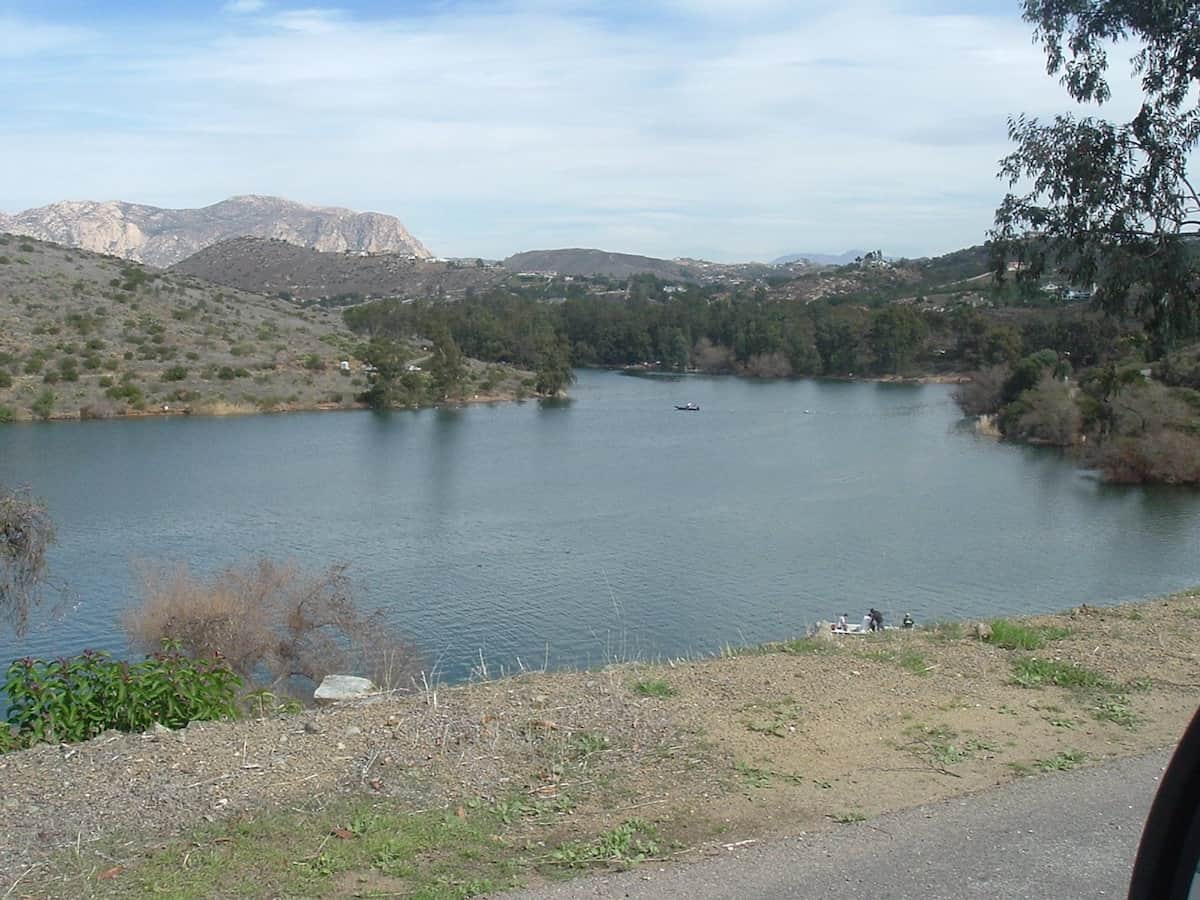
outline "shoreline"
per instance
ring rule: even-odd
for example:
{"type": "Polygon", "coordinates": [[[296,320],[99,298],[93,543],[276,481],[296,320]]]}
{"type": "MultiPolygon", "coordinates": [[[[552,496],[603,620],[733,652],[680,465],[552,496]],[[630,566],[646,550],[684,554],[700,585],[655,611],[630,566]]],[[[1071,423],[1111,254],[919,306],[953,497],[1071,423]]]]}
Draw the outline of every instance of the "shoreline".
{"type": "MultiPolygon", "coordinates": [[[[74,414],[53,414],[46,419],[20,417],[3,424],[24,424],[40,422],[102,421],[178,417],[207,417],[218,418],[238,416],[273,415],[307,412],[357,411],[370,410],[370,406],[364,403],[338,404],[319,402],[312,404],[281,404],[277,408],[265,409],[246,403],[218,400],[190,405],[184,404],[177,407],[165,403],[163,408],[125,411],[111,415],[93,416],[74,414]]],[[[790,376],[766,379],[731,373],[674,372],[625,366],[582,366],[577,368],[598,371],[613,371],[629,375],[681,377],[690,375],[742,378],[753,380],[787,381],[812,380],[854,383],[907,384],[962,384],[970,382],[970,377],[962,373],[931,374],[915,376],[885,375],[874,376],[860,375],[830,376],[820,375],[790,376]]],[[[407,411],[519,402],[541,399],[570,399],[569,391],[550,397],[532,392],[523,395],[514,393],[479,395],[454,401],[446,401],[416,406],[397,406],[384,411],[407,411]]]]}
{"type": "Polygon", "coordinates": [[[381,870],[368,852],[372,834],[330,841],[330,832],[352,821],[456,823],[485,832],[493,853],[465,862],[450,832],[422,852],[445,861],[452,878],[498,890],[580,871],[554,862],[554,847],[582,847],[636,818],[668,853],[649,854],[681,863],[720,851],[720,846],[830,828],[851,828],[882,813],[978,792],[993,785],[1171,746],[1193,712],[1200,680],[1200,657],[1192,637],[1200,612],[1200,588],[1144,601],[1009,620],[1031,650],[978,639],[970,621],[860,637],[784,640],[701,659],[621,664],[596,670],[523,673],[503,680],[430,687],[413,695],[256,720],[196,723],[177,733],[107,736],[67,747],[44,745],[0,757],[0,797],[14,816],[0,862],[9,879],[29,870],[50,896],[140,896],[172,883],[184,894],[353,894],[365,882],[377,890],[412,891],[421,869],[381,870]],[[329,864],[314,872],[304,861],[324,854],[329,864]]]}
{"type": "Polygon", "coordinates": [[[861,383],[932,384],[969,384],[972,379],[968,373],[929,373],[918,375],[885,374],[881,375],[857,375],[852,373],[843,375],[797,375],[766,377],[751,376],[733,372],[702,372],[694,369],[682,372],[667,370],[657,367],[615,365],[611,366],[581,366],[577,368],[601,371],[615,371],[634,376],[653,376],[682,377],[695,375],[719,378],[731,377],[757,381],[796,381],[807,380],[861,383]]]}
{"type": "MultiPolygon", "coordinates": [[[[199,403],[199,409],[184,406],[161,409],[131,410],[106,416],[52,415],[48,419],[18,418],[0,425],[36,424],[42,422],[76,422],[130,420],[154,418],[224,418],[244,416],[268,416],[310,412],[369,411],[373,408],[363,403],[344,404],[320,403],[309,405],[284,404],[278,408],[262,409],[249,404],[217,401],[211,404],[199,403]]],[[[508,395],[498,394],[478,395],[460,400],[440,402],[416,406],[396,406],[379,412],[402,412],[429,409],[460,408],[468,406],[523,402],[527,400],[557,399],[532,392],[523,396],[514,393],[508,395]]]]}

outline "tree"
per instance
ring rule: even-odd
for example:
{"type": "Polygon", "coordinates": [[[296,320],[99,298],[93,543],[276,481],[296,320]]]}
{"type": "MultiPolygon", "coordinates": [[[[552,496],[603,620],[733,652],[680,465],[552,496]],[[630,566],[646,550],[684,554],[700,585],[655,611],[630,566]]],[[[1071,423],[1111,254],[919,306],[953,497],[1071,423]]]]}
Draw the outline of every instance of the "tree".
{"type": "Polygon", "coordinates": [[[1015,417],[1015,428],[1007,434],[1028,440],[1060,446],[1068,446],[1078,441],[1082,428],[1082,415],[1068,385],[1051,377],[1047,372],[1036,386],[1026,391],[1020,399],[1021,412],[1015,417]]]}
{"type": "Polygon", "coordinates": [[[26,490],[11,491],[0,485],[0,622],[6,623],[18,637],[25,632],[31,611],[44,601],[48,584],[46,553],[55,540],[56,531],[44,505],[26,490]]]}
{"type": "Polygon", "coordinates": [[[686,370],[690,360],[690,344],[684,332],[679,329],[672,329],[669,333],[663,350],[664,362],[669,369],[680,371],[686,370]]]}
{"type": "Polygon", "coordinates": [[[442,400],[456,399],[461,392],[466,373],[466,366],[461,350],[447,329],[439,329],[433,336],[434,350],[432,359],[429,366],[432,383],[437,399],[442,400]]]}
{"type": "Polygon", "coordinates": [[[1113,314],[1139,314],[1145,321],[1161,354],[1180,338],[1196,334],[1200,293],[1196,251],[1200,225],[1200,197],[1188,169],[1190,156],[1200,138],[1200,0],[1024,0],[1024,17],[1045,49],[1049,74],[1059,74],[1072,100],[1100,105],[1111,97],[1107,77],[1109,46],[1128,39],[1140,47],[1132,58],[1133,72],[1140,77],[1142,104],[1131,121],[1114,123],[1095,116],[1058,115],[1050,125],[1022,115],[1009,121],[1009,134],[1018,147],[1001,162],[1000,176],[1026,193],[1008,193],[997,211],[993,234],[1000,273],[1010,255],[1024,261],[1017,278],[1035,281],[1049,265],[1061,265],[1078,285],[1095,285],[1094,302],[1113,314]]]}
{"type": "Polygon", "coordinates": [[[391,407],[397,400],[398,388],[404,375],[409,357],[407,349],[400,341],[377,335],[362,353],[363,361],[373,369],[368,375],[370,387],[363,397],[368,404],[376,409],[385,409],[391,407]]]}
{"type": "Polygon", "coordinates": [[[535,372],[536,380],[535,388],[538,393],[549,396],[555,396],[561,393],[577,379],[570,363],[569,353],[564,339],[559,338],[544,345],[538,358],[535,372]]]}
{"type": "Polygon", "coordinates": [[[869,342],[876,359],[877,368],[882,372],[897,373],[909,366],[920,348],[927,333],[927,328],[919,313],[911,306],[889,305],[874,316],[868,336],[869,342]]]}

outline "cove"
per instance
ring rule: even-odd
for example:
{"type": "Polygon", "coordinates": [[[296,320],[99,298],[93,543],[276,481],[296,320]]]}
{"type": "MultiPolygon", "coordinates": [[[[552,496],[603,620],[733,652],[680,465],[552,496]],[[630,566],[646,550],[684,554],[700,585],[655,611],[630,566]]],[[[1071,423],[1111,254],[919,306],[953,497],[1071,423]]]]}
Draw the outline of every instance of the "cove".
{"type": "Polygon", "coordinates": [[[482,659],[490,672],[715,652],[724,647],[801,634],[811,622],[878,606],[893,623],[908,611],[919,621],[1041,612],[1155,596],[1200,583],[1200,492],[1107,486],[1052,451],[998,443],[964,428],[947,386],[797,381],[751,381],[727,377],[631,377],[612,372],[581,371],[570,400],[389,413],[349,412],[10,425],[0,428],[0,483],[29,486],[47,501],[60,533],[52,568],[72,587],[78,602],[64,617],[20,640],[0,636],[0,664],[22,655],[56,656],[95,647],[126,653],[118,616],[137,597],[136,565],[184,562],[201,574],[265,555],[315,569],[345,561],[365,606],[380,607],[419,643],[444,680],[467,678],[482,659]],[[700,412],[675,411],[691,401],[700,412]]]}

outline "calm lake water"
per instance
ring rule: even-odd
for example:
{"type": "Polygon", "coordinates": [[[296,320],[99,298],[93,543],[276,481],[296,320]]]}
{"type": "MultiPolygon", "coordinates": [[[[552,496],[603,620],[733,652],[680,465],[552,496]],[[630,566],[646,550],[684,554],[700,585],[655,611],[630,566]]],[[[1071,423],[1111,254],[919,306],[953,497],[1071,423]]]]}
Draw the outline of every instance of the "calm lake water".
{"type": "Polygon", "coordinates": [[[30,485],[47,500],[61,533],[52,564],[80,598],[72,614],[20,642],[0,637],[0,662],[25,654],[58,655],[93,646],[123,653],[118,613],[136,596],[135,563],[183,561],[202,574],[265,554],[316,569],[346,561],[366,605],[381,606],[417,640],[448,680],[467,676],[482,654],[491,669],[603,663],[611,659],[689,654],[802,633],[808,623],[877,606],[894,622],[908,610],[919,620],[1047,611],[1152,596],[1200,583],[1200,493],[1106,487],[1049,451],[999,444],[963,428],[947,387],[801,381],[760,383],[729,378],[630,377],[608,372],[582,372],[569,401],[378,414],[360,412],[21,425],[0,428],[0,483],[30,485]],[[701,412],[675,412],[673,404],[698,402],[701,412]]]}

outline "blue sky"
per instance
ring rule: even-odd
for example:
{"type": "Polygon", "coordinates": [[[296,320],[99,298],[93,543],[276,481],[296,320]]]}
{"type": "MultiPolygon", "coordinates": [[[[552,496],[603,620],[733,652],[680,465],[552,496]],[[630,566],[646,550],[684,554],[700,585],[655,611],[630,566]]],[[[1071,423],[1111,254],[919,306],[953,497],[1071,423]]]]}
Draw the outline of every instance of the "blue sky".
{"type": "MultiPolygon", "coordinates": [[[[888,255],[930,255],[981,241],[1004,187],[995,179],[996,161],[1007,152],[1006,116],[1022,112],[1045,116],[1069,108],[1013,2],[726,0],[591,3],[553,0],[293,3],[276,0],[217,0],[211,3],[111,2],[0,2],[0,210],[8,213],[62,199],[118,199],[164,206],[202,206],[234,194],[256,193],[395,214],[436,254],[499,257],[525,249],[573,246],[725,260],[763,259],[798,250],[882,249],[888,255]]],[[[1127,112],[1133,93],[1118,91],[1113,106],[1127,112]]]]}

